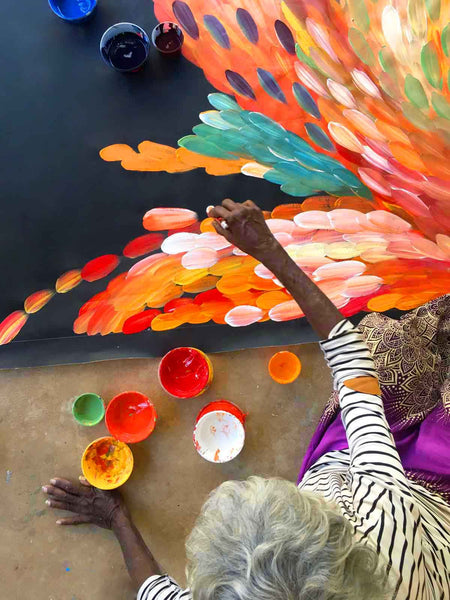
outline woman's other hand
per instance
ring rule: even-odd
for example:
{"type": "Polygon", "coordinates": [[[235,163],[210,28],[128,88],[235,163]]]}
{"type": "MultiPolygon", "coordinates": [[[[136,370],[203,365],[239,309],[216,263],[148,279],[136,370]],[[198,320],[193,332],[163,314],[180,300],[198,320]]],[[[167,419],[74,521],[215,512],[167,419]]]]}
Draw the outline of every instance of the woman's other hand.
{"type": "Polygon", "coordinates": [[[221,206],[208,207],[208,216],[213,217],[220,220],[212,222],[216,232],[224,237],[230,242],[244,252],[263,262],[272,255],[274,251],[280,248],[279,244],[269,229],[265,221],[262,211],[250,200],[243,203],[237,203],[230,199],[224,199],[221,206]]]}
{"type": "Polygon", "coordinates": [[[80,477],[80,484],[76,485],[68,480],[60,478],[51,479],[48,485],[43,486],[42,490],[48,497],[46,504],[52,508],[72,512],[74,516],[57,519],[56,523],[60,525],[94,524],[105,529],[113,529],[119,524],[129,519],[129,514],[119,491],[104,491],[91,486],[84,477],[80,477]]]}

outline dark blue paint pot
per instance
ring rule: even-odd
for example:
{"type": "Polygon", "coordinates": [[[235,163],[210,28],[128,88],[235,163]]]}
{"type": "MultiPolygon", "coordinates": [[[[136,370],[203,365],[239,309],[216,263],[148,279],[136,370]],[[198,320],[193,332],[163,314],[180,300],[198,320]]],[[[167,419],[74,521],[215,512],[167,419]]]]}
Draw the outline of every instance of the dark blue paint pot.
{"type": "Polygon", "coordinates": [[[105,31],[100,42],[100,52],[103,59],[107,64],[116,70],[122,72],[131,72],[138,71],[148,58],[150,46],[150,40],[147,34],[143,29],[136,25],[131,23],[124,22],[115,24],[105,31]]]}
{"type": "Polygon", "coordinates": [[[91,17],[97,5],[97,0],[48,0],[50,7],[55,14],[62,19],[68,22],[76,23],[84,21],[91,17]]]}

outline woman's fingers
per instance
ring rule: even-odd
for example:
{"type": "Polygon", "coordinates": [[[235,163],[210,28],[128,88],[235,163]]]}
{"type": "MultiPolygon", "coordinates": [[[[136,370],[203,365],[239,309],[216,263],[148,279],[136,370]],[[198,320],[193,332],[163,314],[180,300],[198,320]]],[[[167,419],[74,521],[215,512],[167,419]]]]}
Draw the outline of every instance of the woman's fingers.
{"type": "Polygon", "coordinates": [[[58,500],[51,498],[45,501],[46,504],[50,507],[54,509],[65,510],[69,511],[74,512],[72,503],[67,502],[62,500],[58,500]]]}
{"type": "Polygon", "coordinates": [[[50,480],[50,482],[53,486],[61,489],[70,494],[77,496],[86,495],[90,492],[85,488],[81,488],[70,481],[62,478],[55,478],[50,480]]]}
{"type": "Polygon", "coordinates": [[[230,211],[223,207],[219,206],[215,206],[215,207],[210,208],[208,214],[209,217],[226,219],[227,218],[231,215],[230,211]]]}
{"type": "Polygon", "coordinates": [[[82,485],[86,487],[91,488],[93,487],[87,480],[84,476],[79,476],[79,480],[82,485]]]}
{"type": "Polygon", "coordinates": [[[70,525],[75,525],[91,523],[93,521],[92,520],[89,516],[85,515],[74,515],[76,516],[59,519],[56,522],[57,525],[65,526],[70,525]]]}
{"type": "Polygon", "coordinates": [[[259,208],[252,200],[248,199],[242,204],[245,206],[249,208],[252,208],[259,209],[259,208]]]}
{"type": "MultiPolygon", "coordinates": [[[[59,499],[64,499],[69,502],[71,496],[67,492],[60,488],[55,486],[49,485],[42,487],[42,491],[48,495],[56,499],[61,498],[59,499]]],[[[72,496],[73,501],[76,498],[72,496]]]]}
{"type": "Polygon", "coordinates": [[[233,211],[238,205],[232,200],[228,198],[222,201],[222,206],[229,210],[229,211],[233,211]]]}
{"type": "Polygon", "coordinates": [[[222,236],[229,241],[231,241],[231,238],[230,233],[228,229],[224,229],[218,221],[213,221],[212,224],[215,230],[218,234],[222,236]]]}

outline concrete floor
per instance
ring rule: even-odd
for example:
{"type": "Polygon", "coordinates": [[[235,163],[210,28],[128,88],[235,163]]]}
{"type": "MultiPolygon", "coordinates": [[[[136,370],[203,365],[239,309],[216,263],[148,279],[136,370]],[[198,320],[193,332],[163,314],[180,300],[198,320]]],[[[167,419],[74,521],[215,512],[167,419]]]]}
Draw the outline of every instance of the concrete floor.
{"type": "Polygon", "coordinates": [[[132,477],[123,489],[136,522],[160,564],[183,585],[184,581],[184,539],[209,491],[226,479],[242,479],[254,474],[296,479],[302,457],[331,390],[331,378],[318,344],[307,344],[292,348],[302,360],[302,374],[295,384],[283,386],[272,381],[267,372],[267,362],[275,350],[268,348],[212,355],[216,377],[210,390],[200,398],[181,401],[170,398],[161,390],[157,381],[157,360],[126,360],[89,364],[0,372],[0,460],[2,475],[0,486],[0,599],[5,600],[98,600],[128,600],[134,597],[118,546],[110,532],[87,526],[60,529],[54,523],[58,514],[46,508],[41,488],[53,475],[78,478],[82,451],[90,441],[107,433],[103,423],[91,429],[78,426],[71,416],[71,403],[74,397],[87,390],[99,393],[106,401],[121,391],[132,389],[141,390],[152,398],[159,414],[157,428],[149,439],[132,447],[136,465],[132,477]],[[192,430],[196,415],[205,403],[219,398],[229,399],[248,412],[246,445],[238,458],[225,465],[209,464],[196,454],[192,443],[192,430]]]}

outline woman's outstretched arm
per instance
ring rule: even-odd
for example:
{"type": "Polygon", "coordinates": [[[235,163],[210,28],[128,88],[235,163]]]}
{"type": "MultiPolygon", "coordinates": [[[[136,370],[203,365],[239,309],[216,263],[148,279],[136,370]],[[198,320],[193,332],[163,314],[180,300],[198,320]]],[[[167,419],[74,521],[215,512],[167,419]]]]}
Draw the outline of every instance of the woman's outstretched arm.
{"type": "Polygon", "coordinates": [[[221,206],[211,207],[208,211],[208,215],[221,220],[213,222],[216,231],[238,248],[257,259],[267,267],[284,286],[299,305],[311,326],[321,339],[326,339],[331,331],[343,318],[340,312],[315,283],[300,269],[274,237],[267,226],[262,212],[252,201],[248,200],[242,204],[226,199],[221,206]],[[227,229],[223,228],[222,223],[226,223],[227,229]]]}

